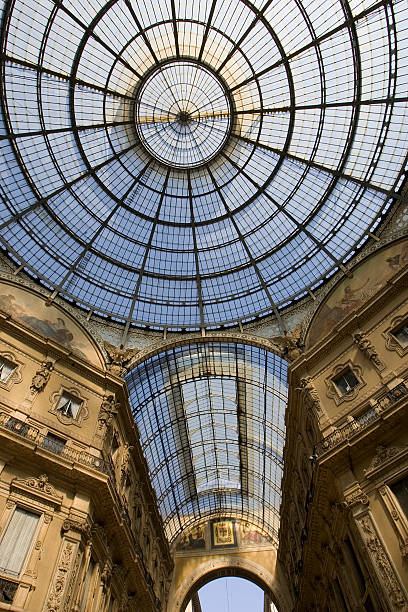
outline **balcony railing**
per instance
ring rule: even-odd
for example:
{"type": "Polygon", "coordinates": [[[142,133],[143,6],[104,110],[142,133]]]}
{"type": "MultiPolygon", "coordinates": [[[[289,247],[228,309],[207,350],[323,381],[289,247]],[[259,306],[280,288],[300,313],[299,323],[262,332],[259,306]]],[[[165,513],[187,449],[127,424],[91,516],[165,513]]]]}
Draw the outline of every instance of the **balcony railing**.
{"type": "Polygon", "coordinates": [[[372,423],[380,419],[383,412],[398,401],[404,396],[408,396],[408,388],[405,383],[401,383],[382,396],[373,404],[368,407],[367,410],[340,428],[339,428],[321,441],[316,448],[316,454],[319,456],[341,444],[341,443],[349,440],[366,429],[372,423]]]}
{"type": "Polygon", "coordinates": [[[110,469],[106,461],[101,458],[80,450],[68,447],[64,443],[61,438],[61,441],[50,438],[45,435],[40,433],[39,429],[4,412],[0,412],[0,427],[6,429],[23,438],[32,442],[41,448],[45,449],[53,454],[63,458],[71,462],[78,463],[84,466],[92,468],[102,473],[106,474],[110,474],[110,469]]]}

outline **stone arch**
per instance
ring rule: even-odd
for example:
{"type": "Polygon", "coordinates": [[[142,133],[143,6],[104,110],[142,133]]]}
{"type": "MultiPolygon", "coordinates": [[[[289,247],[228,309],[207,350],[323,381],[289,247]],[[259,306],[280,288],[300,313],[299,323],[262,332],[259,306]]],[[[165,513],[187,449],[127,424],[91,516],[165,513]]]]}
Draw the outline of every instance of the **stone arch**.
{"type": "Polygon", "coordinates": [[[242,333],[238,332],[228,332],[216,333],[204,336],[191,334],[187,334],[181,337],[179,336],[175,339],[164,339],[141,350],[136,356],[127,369],[130,371],[147,360],[156,355],[174,348],[196,343],[203,344],[211,342],[229,342],[239,344],[251,345],[275,354],[289,363],[287,356],[283,355],[283,351],[277,351],[276,346],[268,338],[242,333]]]}
{"type": "Polygon", "coordinates": [[[278,608],[280,612],[285,612],[291,609],[286,590],[284,586],[280,584],[279,579],[263,566],[252,561],[242,558],[234,558],[224,555],[220,556],[216,555],[213,559],[205,561],[197,566],[188,577],[184,579],[176,589],[172,588],[168,603],[167,612],[185,612],[185,609],[190,599],[197,590],[206,584],[217,578],[229,576],[233,576],[245,578],[257,585],[267,593],[278,608]]]}

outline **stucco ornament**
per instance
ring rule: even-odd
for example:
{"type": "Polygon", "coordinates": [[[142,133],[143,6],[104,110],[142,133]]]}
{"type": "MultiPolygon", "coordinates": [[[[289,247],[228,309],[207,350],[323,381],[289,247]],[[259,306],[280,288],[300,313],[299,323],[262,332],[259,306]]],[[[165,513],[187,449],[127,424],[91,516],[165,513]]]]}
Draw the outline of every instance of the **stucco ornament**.
{"type": "Polygon", "coordinates": [[[33,378],[31,383],[30,388],[32,392],[37,393],[41,392],[45,387],[49,380],[52,372],[54,368],[54,362],[50,360],[47,360],[42,362],[40,369],[36,373],[33,378]]]}
{"type": "Polygon", "coordinates": [[[104,347],[109,356],[110,362],[108,365],[109,369],[114,375],[119,376],[123,376],[127,373],[128,367],[133,358],[140,352],[139,349],[132,349],[130,348],[124,349],[122,344],[118,347],[115,346],[105,341],[104,343],[104,347]]]}
{"type": "Polygon", "coordinates": [[[301,395],[304,400],[310,407],[314,408],[318,411],[321,411],[321,405],[319,396],[310,376],[307,376],[300,379],[300,386],[295,389],[300,392],[301,395]]]}

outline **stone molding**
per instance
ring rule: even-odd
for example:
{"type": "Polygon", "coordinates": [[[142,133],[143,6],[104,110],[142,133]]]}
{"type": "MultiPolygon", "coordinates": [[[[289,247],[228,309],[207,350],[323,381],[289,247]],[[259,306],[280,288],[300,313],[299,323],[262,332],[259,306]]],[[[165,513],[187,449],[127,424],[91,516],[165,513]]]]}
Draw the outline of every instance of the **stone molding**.
{"type": "Polygon", "coordinates": [[[361,539],[367,555],[371,563],[380,588],[380,592],[386,604],[386,609],[391,611],[398,610],[408,610],[408,600],[402,585],[383,544],[373,518],[368,510],[359,516],[355,517],[356,525],[361,539]]]}
{"type": "Polygon", "coordinates": [[[56,507],[61,506],[63,497],[58,494],[56,490],[48,481],[48,476],[44,474],[37,478],[35,477],[30,477],[26,479],[20,479],[16,478],[11,481],[10,490],[15,492],[24,497],[29,497],[31,500],[33,496],[38,498],[48,506],[50,505],[56,507]]]}

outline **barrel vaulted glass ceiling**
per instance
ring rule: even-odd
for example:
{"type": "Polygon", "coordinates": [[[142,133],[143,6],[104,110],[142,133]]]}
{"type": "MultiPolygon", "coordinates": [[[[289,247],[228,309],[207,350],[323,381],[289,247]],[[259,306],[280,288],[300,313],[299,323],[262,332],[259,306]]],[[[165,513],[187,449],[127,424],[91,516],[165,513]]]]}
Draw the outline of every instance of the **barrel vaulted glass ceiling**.
{"type": "Polygon", "coordinates": [[[285,431],[284,419],[287,400],[287,363],[274,354],[252,346],[230,343],[210,342],[184,346],[158,354],[134,369],[126,378],[134,417],[140,434],[140,440],[148,465],[168,539],[172,540],[192,523],[205,517],[217,515],[242,517],[261,526],[277,541],[279,524],[280,490],[283,465],[283,451],[285,431]]]}
{"type": "Polygon", "coordinates": [[[196,1],[170,0],[10,0],[2,2],[1,111],[1,241],[11,256],[52,290],[90,310],[130,324],[175,328],[213,327],[272,313],[306,294],[336,270],[372,232],[400,189],[407,166],[408,8],[407,0],[204,0],[196,1]]]}

